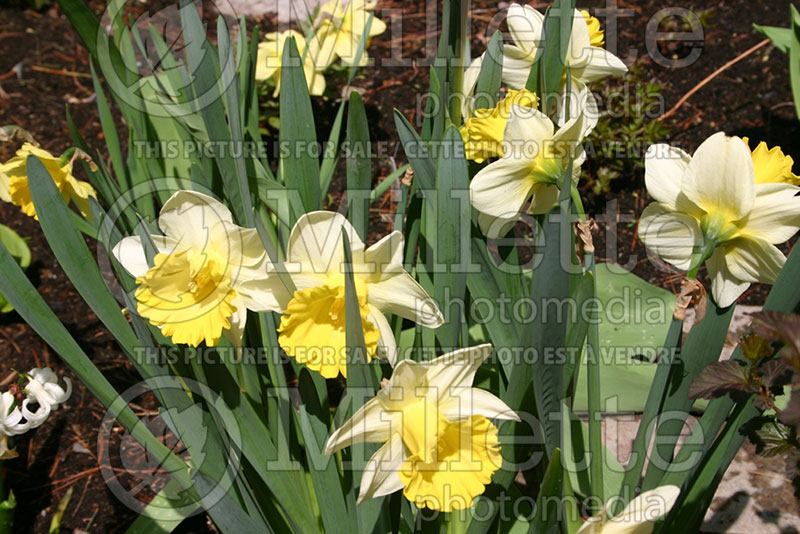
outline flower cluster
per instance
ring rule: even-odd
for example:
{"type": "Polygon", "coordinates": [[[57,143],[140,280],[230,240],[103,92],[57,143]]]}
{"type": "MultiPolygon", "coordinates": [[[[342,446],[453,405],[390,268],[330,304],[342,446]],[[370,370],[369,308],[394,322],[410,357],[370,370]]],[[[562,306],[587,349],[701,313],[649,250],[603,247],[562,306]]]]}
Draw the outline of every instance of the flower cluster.
{"type": "MultiPolygon", "coordinates": [[[[344,66],[355,65],[361,40],[366,36],[367,44],[371,38],[384,32],[387,28],[384,22],[373,16],[368,30],[367,26],[371,12],[376,7],[377,1],[353,0],[331,0],[321,6],[308,37],[294,30],[268,33],[263,42],[259,43],[256,64],[256,79],[262,81],[270,80],[275,85],[274,96],[279,96],[281,68],[286,39],[293,37],[303,64],[303,68],[310,95],[322,95],[327,87],[323,72],[339,58],[344,66]]],[[[369,57],[365,50],[361,55],[358,66],[368,65],[369,57]]]]}
{"type": "Polygon", "coordinates": [[[29,381],[22,391],[18,396],[10,391],[6,391],[0,394],[0,459],[7,459],[16,457],[16,452],[8,447],[8,438],[19,435],[42,425],[52,411],[68,400],[73,389],[70,378],[64,377],[64,386],[59,384],[58,378],[50,368],[33,368],[24,377],[29,381]]]}

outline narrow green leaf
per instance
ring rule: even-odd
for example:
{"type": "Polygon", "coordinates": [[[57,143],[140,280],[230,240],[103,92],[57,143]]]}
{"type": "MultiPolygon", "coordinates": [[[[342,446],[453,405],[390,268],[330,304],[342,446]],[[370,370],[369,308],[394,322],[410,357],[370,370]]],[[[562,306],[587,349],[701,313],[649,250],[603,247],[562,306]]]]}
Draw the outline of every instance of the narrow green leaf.
{"type": "Polygon", "coordinates": [[[369,196],[372,176],[370,139],[368,122],[363,101],[358,92],[353,91],[350,96],[347,123],[347,189],[348,213],[350,221],[362,239],[366,241],[369,217],[369,196]]]}
{"type": "Polygon", "coordinates": [[[502,79],[503,55],[503,38],[502,33],[498,29],[492,36],[488,44],[477,80],[474,93],[475,103],[475,107],[479,109],[484,108],[490,108],[494,107],[497,101],[502,79]]]}

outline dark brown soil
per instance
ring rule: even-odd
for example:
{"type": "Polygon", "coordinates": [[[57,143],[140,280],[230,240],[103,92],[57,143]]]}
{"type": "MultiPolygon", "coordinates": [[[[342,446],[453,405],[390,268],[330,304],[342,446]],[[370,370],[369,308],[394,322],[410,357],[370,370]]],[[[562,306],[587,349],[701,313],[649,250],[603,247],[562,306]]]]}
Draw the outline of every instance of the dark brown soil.
{"type": "MultiPolygon", "coordinates": [[[[0,8],[0,87],[0,125],[17,124],[31,131],[42,146],[57,154],[71,145],[63,115],[67,103],[87,142],[99,148],[104,144],[93,101],[87,54],[65,16],[55,7],[40,13],[18,6],[0,8]]],[[[123,532],[135,516],[108,491],[99,473],[96,459],[98,427],[105,410],[76,382],[72,399],[40,428],[18,441],[19,459],[5,463],[6,481],[15,491],[18,503],[15,532],[46,532],[56,506],[68,487],[74,486],[74,494],[62,521],[66,532],[77,528],[100,533],[123,532]]],[[[792,105],[786,56],[768,45],[729,69],[696,94],[668,120],[675,130],[667,141],[691,151],[710,134],[720,130],[780,145],[797,160],[800,155],[800,139],[792,105]]],[[[647,21],[657,10],[675,4],[666,0],[630,2],[618,0],[619,7],[632,10],[633,16],[619,20],[618,51],[636,50],[648,75],[664,84],[665,110],[669,108],[704,77],[763,39],[750,24],[786,25],[789,1],[770,1],[768,9],[759,2],[684,0],[680,5],[696,11],[711,9],[700,56],[692,66],[679,69],[664,68],[649,58],[644,43],[647,21]]],[[[435,43],[435,22],[430,21],[422,1],[380,0],[380,9],[395,9],[403,16],[402,36],[388,33],[375,38],[369,51],[378,66],[362,71],[355,81],[366,102],[374,140],[386,143],[398,166],[405,162],[394,132],[391,110],[398,107],[416,125],[420,115],[417,95],[428,87],[428,60],[434,51],[425,42],[435,43]],[[396,68],[382,65],[391,55],[392,45],[400,47],[411,65],[396,68]]],[[[57,264],[37,224],[13,206],[0,203],[0,220],[30,240],[34,261],[28,272],[38,290],[104,374],[119,390],[138,381],[134,371],[96,317],[76,293],[57,264]]],[[[598,233],[598,251],[605,259],[627,263],[634,254],[635,273],[652,282],[676,291],[680,277],[652,264],[635,235],[635,217],[648,202],[641,171],[613,182],[612,193],[599,197],[586,192],[586,211],[594,216],[605,212],[609,199],[618,203],[611,213],[619,216],[615,231],[598,233]],[[606,245],[616,242],[617,254],[606,253],[606,245]]],[[[48,365],[64,376],[73,376],[63,363],[15,313],[0,316],[0,381],[13,371],[48,365]]],[[[474,53],[480,53],[486,40],[485,29],[495,12],[494,2],[474,1],[474,53]]],[[[338,92],[316,103],[320,125],[331,121],[338,104],[338,92]]],[[[375,210],[373,231],[380,234],[393,206],[388,195],[375,210]]],[[[685,57],[690,47],[672,44],[660,47],[665,56],[685,57]]],[[[331,203],[337,205],[344,183],[343,172],[334,179],[331,203]]],[[[765,288],[753,287],[747,294],[746,303],[763,303],[765,288]]],[[[376,182],[391,171],[386,158],[373,165],[376,182]]],[[[0,145],[0,162],[10,158],[15,147],[0,145]]],[[[205,521],[201,516],[188,530],[203,531],[205,521]]],[[[92,4],[99,13],[104,2],[93,0],[92,4]]],[[[260,27],[270,29],[271,19],[263,20],[260,27]]],[[[606,3],[598,0],[587,3],[598,8],[606,3]]]]}

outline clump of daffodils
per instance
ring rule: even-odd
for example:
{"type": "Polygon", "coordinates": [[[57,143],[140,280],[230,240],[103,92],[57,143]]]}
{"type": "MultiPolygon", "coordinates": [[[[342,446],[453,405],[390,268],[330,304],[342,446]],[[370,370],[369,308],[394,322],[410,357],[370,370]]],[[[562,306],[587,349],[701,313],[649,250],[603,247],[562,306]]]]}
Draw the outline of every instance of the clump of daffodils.
{"type": "Polygon", "coordinates": [[[58,189],[67,203],[73,201],[84,217],[91,218],[89,198],[96,198],[96,192],[90,184],[76,179],[73,173],[73,162],[68,153],[58,157],[26,141],[11,159],[0,166],[0,199],[20,207],[25,214],[38,220],[29,187],[27,173],[27,157],[32,156],[38,157],[53,179],[58,189]]]}
{"type": "Polygon", "coordinates": [[[759,144],[752,153],[744,140],[720,132],[705,140],[692,156],[677,148],[666,145],[654,145],[647,151],[645,175],[648,192],[655,201],[644,210],[639,225],[639,235],[646,247],[658,257],[693,276],[701,265],[705,264],[712,283],[712,294],[719,307],[729,307],[753,283],[774,283],[786,260],[784,254],[775,245],[788,241],[800,228],[800,199],[796,176],[791,172],[792,162],[780,149],[768,150],[765,144],[759,144]]]}
{"type": "MultiPolygon", "coordinates": [[[[360,41],[365,37],[367,46],[371,38],[382,33],[387,29],[385,23],[373,15],[372,21],[367,29],[369,19],[376,6],[376,1],[369,2],[362,0],[331,0],[321,6],[309,33],[305,35],[295,30],[268,33],[258,47],[255,76],[258,81],[269,81],[275,85],[273,96],[278,96],[280,89],[280,80],[283,54],[287,39],[293,38],[297,47],[310,95],[318,95],[324,94],[326,83],[323,73],[339,58],[342,64],[348,66],[355,65],[360,41]]],[[[357,66],[368,65],[369,57],[365,49],[357,66]]]]}
{"type": "Polygon", "coordinates": [[[16,394],[11,391],[6,391],[0,394],[0,459],[8,459],[16,457],[17,453],[7,445],[10,437],[17,436],[42,425],[52,411],[68,400],[72,391],[72,385],[69,378],[64,377],[64,385],[59,384],[57,375],[49,368],[34,368],[23,376],[27,383],[22,390],[16,394]]]}
{"type": "Polygon", "coordinates": [[[346,422],[329,437],[324,451],[328,455],[355,443],[383,443],[370,459],[361,479],[358,501],[389,494],[402,489],[405,497],[419,507],[448,512],[471,507],[474,498],[482,494],[502,462],[497,428],[492,420],[519,420],[518,416],[502,401],[487,391],[471,387],[476,371],[493,351],[489,343],[477,347],[462,349],[425,362],[403,360],[396,366],[390,379],[377,395],[366,403],[346,422]]]}

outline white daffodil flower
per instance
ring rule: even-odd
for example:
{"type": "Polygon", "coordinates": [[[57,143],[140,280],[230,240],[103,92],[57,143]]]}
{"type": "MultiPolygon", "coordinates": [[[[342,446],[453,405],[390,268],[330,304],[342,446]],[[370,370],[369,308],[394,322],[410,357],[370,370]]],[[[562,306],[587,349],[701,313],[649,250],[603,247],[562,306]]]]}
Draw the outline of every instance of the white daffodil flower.
{"type": "Polygon", "coordinates": [[[71,379],[64,377],[65,386],[59,385],[57,375],[49,368],[34,368],[28,372],[28,381],[24,391],[29,395],[22,403],[21,412],[27,421],[31,423],[31,428],[40,426],[53,410],[55,410],[71,396],[72,388],[71,379]],[[33,413],[28,407],[32,403],[39,405],[33,413]]]}
{"type": "MultiPolygon", "coordinates": [[[[573,81],[584,85],[608,76],[615,76],[627,72],[627,67],[618,57],[603,48],[604,36],[598,20],[585,11],[575,10],[572,22],[572,28],[565,61],[570,68],[573,81]]],[[[522,89],[527,82],[530,71],[542,42],[542,31],[544,20],[544,15],[529,5],[522,6],[515,3],[509,7],[506,20],[514,44],[505,45],[503,49],[503,82],[513,89],[522,89]]]]}
{"type": "Polygon", "coordinates": [[[158,224],[164,235],[150,236],[157,253],[150,268],[139,236],[124,237],[113,249],[114,256],[135,279],[138,287],[135,293],[138,314],[146,318],[174,342],[196,346],[205,340],[207,346],[216,346],[223,334],[237,347],[241,344],[248,309],[258,311],[276,309],[278,298],[287,293],[278,277],[269,275],[268,271],[272,269],[257,231],[252,228],[243,228],[234,224],[228,208],[209,196],[192,191],[178,191],[171,196],[160,212],[158,224]]]}
{"type": "Polygon", "coordinates": [[[472,387],[475,372],[492,352],[490,343],[459,350],[426,362],[403,360],[397,365],[387,385],[329,437],[324,451],[328,455],[355,443],[384,443],[370,459],[361,479],[358,501],[389,494],[402,488],[407,499],[418,506],[445,511],[468,508],[476,496],[481,494],[502,462],[494,419],[519,420],[518,416],[502,401],[487,391],[472,387]]]}
{"type": "Polygon", "coordinates": [[[325,211],[314,211],[304,215],[297,221],[290,235],[285,266],[296,287],[295,295],[279,295],[278,304],[273,310],[284,313],[279,329],[279,343],[286,353],[328,378],[346,374],[345,287],[342,229],[347,233],[352,253],[354,278],[368,357],[380,356],[394,364],[397,357],[394,336],[384,313],[392,313],[434,329],[443,323],[443,317],[435,302],[422,287],[403,267],[403,235],[396,231],[367,248],[345,217],[337,213],[325,211]]]}
{"type": "Polygon", "coordinates": [[[631,501],[619,515],[609,518],[607,514],[607,509],[612,500],[597,514],[588,519],[578,530],[578,534],[651,534],[657,520],[668,513],[674,505],[680,493],[680,488],[669,485],[659,487],[641,494],[631,501]]]}
{"type": "Polygon", "coordinates": [[[737,137],[728,137],[720,132],[705,140],[692,157],[679,149],[665,145],[652,145],[646,155],[645,179],[649,194],[655,201],[644,210],[639,225],[639,237],[651,252],[681,270],[694,271],[705,261],[712,284],[712,297],[720,307],[730,306],[753,282],[774,283],[785,261],[785,255],[774,245],[788,241],[800,228],[800,188],[789,183],[771,182],[757,183],[753,156],[744,141],[737,137]]]}
{"type": "Polygon", "coordinates": [[[32,428],[32,423],[28,420],[23,420],[23,415],[21,409],[16,403],[16,399],[12,393],[7,391],[0,394],[0,434],[8,436],[12,436],[21,434],[32,428]]]}
{"type": "Polygon", "coordinates": [[[494,238],[504,235],[526,208],[526,204],[531,201],[528,211],[532,213],[544,213],[553,207],[558,197],[558,180],[568,168],[569,160],[573,159],[573,182],[577,181],[581,165],[586,157],[581,143],[585,130],[583,114],[574,117],[558,129],[546,115],[535,109],[512,104],[503,137],[503,157],[481,169],[472,180],[470,187],[472,205],[480,212],[479,223],[487,237],[494,238]]]}

